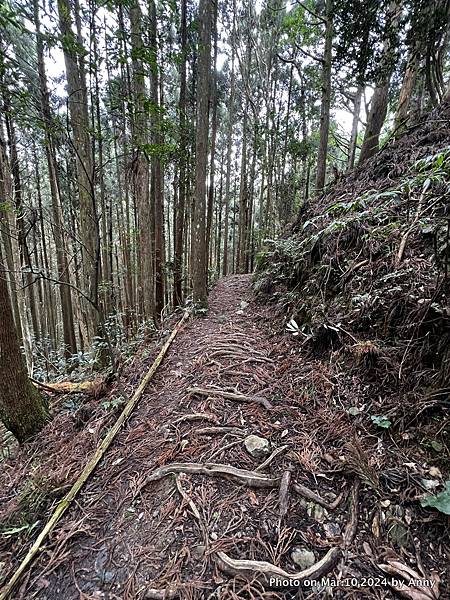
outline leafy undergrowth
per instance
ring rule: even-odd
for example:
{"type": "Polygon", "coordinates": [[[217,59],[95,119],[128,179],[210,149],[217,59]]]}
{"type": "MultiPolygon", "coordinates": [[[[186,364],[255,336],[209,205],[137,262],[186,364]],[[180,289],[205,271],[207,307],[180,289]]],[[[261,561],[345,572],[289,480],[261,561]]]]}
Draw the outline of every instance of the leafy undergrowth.
{"type": "MultiPolygon", "coordinates": [[[[422,500],[423,505],[440,510],[444,515],[450,513],[449,489],[450,469],[449,455],[450,331],[450,209],[448,192],[450,179],[450,104],[446,103],[398,141],[392,142],[371,160],[340,181],[320,199],[315,199],[301,209],[298,219],[286,236],[278,241],[268,241],[265,251],[260,255],[253,285],[260,299],[275,303],[289,333],[299,341],[301,360],[320,361],[329,379],[332,403],[339,405],[364,429],[379,438],[384,459],[376,463],[385,478],[395,468],[403,482],[420,465],[429,468],[429,476],[417,480],[415,496],[437,494],[422,500]]],[[[398,493],[404,487],[398,482],[398,493]]]]}

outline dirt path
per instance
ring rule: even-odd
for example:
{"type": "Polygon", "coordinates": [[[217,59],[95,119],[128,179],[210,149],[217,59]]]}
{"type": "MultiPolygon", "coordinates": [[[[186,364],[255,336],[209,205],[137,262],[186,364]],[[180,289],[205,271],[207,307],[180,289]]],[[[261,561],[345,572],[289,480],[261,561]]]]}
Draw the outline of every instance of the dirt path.
{"type": "MultiPolygon", "coordinates": [[[[36,597],[44,599],[101,598],[145,598],[147,587],[163,589],[179,582],[190,584],[183,597],[207,597],[219,585],[211,555],[216,548],[231,550],[237,543],[253,554],[255,543],[264,544],[276,537],[277,515],[277,490],[256,490],[222,479],[198,475],[178,477],[186,496],[181,496],[172,477],[143,486],[148,475],[159,466],[174,462],[219,462],[254,470],[265,458],[254,459],[244,448],[242,441],[246,434],[257,434],[269,440],[274,448],[281,445],[284,427],[277,416],[286,399],[279,398],[274,372],[278,364],[277,351],[269,341],[258,313],[262,308],[254,305],[248,276],[234,276],[221,280],[210,296],[208,316],[194,320],[178,335],[166,359],[129,422],[78,499],[77,506],[58,528],[47,560],[40,560],[41,575],[31,582],[24,597],[32,597],[42,585],[36,597]],[[243,403],[217,396],[211,397],[189,393],[187,389],[195,385],[236,391],[249,397],[263,397],[275,404],[271,411],[256,403],[243,403]],[[206,427],[235,428],[210,435],[197,433],[206,427]],[[200,512],[201,526],[187,502],[189,496],[200,512]],[[204,414],[196,420],[180,420],[195,413],[204,414]],[[259,532],[262,539],[257,543],[254,536],[259,532]],[[252,520],[251,513],[256,513],[256,521],[252,520]]],[[[277,472],[275,457],[271,467],[277,472]]]]}
{"type": "MultiPolygon", "coordinates": [[[[292,561],[292,552],[299,549],[304,566],[322,558],[332,548],[339,547],[343,553],[330,577],[380,575],[374,568],[375,560],[386,557],[384,532],[391,521],[376,522],[378,496],[373,491],[378,475],[362,446],[345,443],[358,438],[360,432],[333,396],[333,382],[325,364],[315,360],[301,361],[299,340],[271,331],[269,311],[254,302],[249,276],[233,276],[221,280],[211,294],[208,315],[192,321],[181,331],[133,415],[72,507],[54,532],[46,548],[14,599],[52,600],[124,600],[165,597],[163,591],[175,591],[180,599],[294,598],[297,592],[265,591],[257,581],[247,585],[217,569],[217,552],[223,551],[235,559],[265,560],[292,573],[302,569],[292,561]],[[261,436],[270,443],[270,451],[282,449],[260,473],[274,479],[292,473],[288,495],[279,486],[264,488],[243,485],[229,478],[196,474],[170,475],[157,481],[146,481],[157,468],[173,463],[220,463],[254,471],[268,455],[251,456],[242,442],[250,434],[261,436]],[[195,387],[234,391],[258,402],[244,402],[214,394],[209,396],[188,391],[195,387]],[[321,497],[317,503],[305,498],[294,482],[311,488],[321,497]],[[365,504],[360,504],[356,495],[358,481],[369,491],[365,504]],[[356,517],[366,521],[357,526],[356,517]],[[344,469],[341,455],[347,456],[344,469]]],[[[334,593],[333,598],[394,598],[390,589],[357,591],[344,587],[334,593]]],[[[127,383],[131,391],[142,374],[136,372],[127,383]]],[[[393,549],[387,550],[387,558],[397,556],[393,549]]]]}

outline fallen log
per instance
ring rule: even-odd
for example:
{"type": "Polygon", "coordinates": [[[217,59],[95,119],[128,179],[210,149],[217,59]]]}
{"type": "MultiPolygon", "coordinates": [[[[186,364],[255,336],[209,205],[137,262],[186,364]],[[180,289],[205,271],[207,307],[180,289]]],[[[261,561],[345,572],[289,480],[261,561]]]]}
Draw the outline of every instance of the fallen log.
{"type": "Polygon", "coordinates": [[[40,389],[55,394],[85,394],[97,398],[101,396],[106,392],[108,384],[111,382],[111,377],[99,378],[93,380],[80,382],[72,382],[66,381],[54,383],[50,383],[48,382],[44,383],[30,378],[33,384],[40,389]]]}
{"type": "Polygon", "coordinates": [[[294,573],[290,573],[277,566],[265,561],[245,560],[237,560],[230,557],[224,552],[218,551],[215,556],[217,564],[220,570],[234,577],[240,577],[250,580],[259,580],[264,586],[274,588],[281,587],[285,588],[289,587],[293,588],[298,587],[300,583],[306,580],[316,580],[328,573],[332,570],[337,563],[341,553],[340,549],[336,547],[330,549],[324,557],[310,567],[302,571],[294,573]]]}

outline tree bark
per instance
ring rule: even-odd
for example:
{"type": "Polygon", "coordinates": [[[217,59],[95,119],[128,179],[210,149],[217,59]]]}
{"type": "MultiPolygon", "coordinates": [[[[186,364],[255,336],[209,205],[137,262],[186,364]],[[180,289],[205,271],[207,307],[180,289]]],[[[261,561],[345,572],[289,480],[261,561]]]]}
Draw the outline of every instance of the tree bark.
{"type": "Polygon", "coordinates": [[[142,58],[143,45],[142,38],[142,15],[138,1],[130,9],[132,60],[132,86],[134,110],[133,119],[133,142],[134,150],[132,178],[137,217],[137,249],[139,274],[138,279],[138,290],[141,304],[140,308],[144,320],[154,319],[154,278],[152,254],[152,207],[150,203],[149,182],[149,164],[145,152],[145,148],[148,143],[148,119],[144,107],[146,93],[145,84],[145,76],[142,58]]]}
{"type": "Polygon", "coordinates": [[[174,206],[174,275],[173,304],[175,307],[181,305],[183,301],[183,292],[182,288],[183,276],[183,252],[186,188],[187,168],[186,170],[187,150],[186,111],[187,105],[186,100],[187,84],[186,80],[187,56],[187,0],[182,0],[181,5],[181,15],[180,38],[181,53],[180,70],[179,74],[180,78],[180,87],[178,108],[179,110],[179,185],[177,201],[174,206]]]}
{"type": "MultiPolygon", "coordinates": [[[[39,393],[29,381],[23,357],[21,353],[14,321],[10,298],[8,291],[5,269],[3,265],[3,257],[0,256],[0,356],[0,419],[4,425],[16,438],[21,444],[40,431],[48,420],[49,416],[46,405],[39,393]]],[[[4,217],[0,215],[0,221],[4,217]]]]}
{"type": "Polygon", "coordinates": [[[211,50],[212,3],[208,0],[200,0],[198,21],[199,29],[197,103],[196,112],[196,151],[195,174],[195,189],[194,193],[195,201],[192,237],[192,247],[193,251],[192,264],[193,300],[199,308],[207,305],[207,280],[206,275],[207,257],[205,221],[206,184],[209,123],[209,96],[210,86],[211,50]]]}
{"type": "Polygon", "coordinates": [[[320,122],[319,142],[319,146],[317,162],[316,185],[316,191],[319,192],[324,189],[326,178],[326,168],[328,149],[328,143],[330,116],[331,94],[331,78],[332,56],[333,30],[333,0],[326,0],[325,13],[326,28],[325,31],[325,46],[323,58],[322,77],[322,96],[320,122]]]}
{"type": "MultiPolygon", "coordinates": [[[[98,288],[100,263],[98,222],[95,202],[94,173],[91,139],[89,131],[89,117],[86,93],[86,86],[84,68],[84,60],[80,53],[80,35],[76,36],[72,29],[72,13],[69,0],[58,0],[59,24],[62,40],[66,72],[68,97],[67,101],[73,138],[72,143],[76,157],[76,170],[79,200],[80,204],[80,224],[79,235],[81,243],[82,283],[83,292],[87,295],[91,302],[81,301],[83,313],[87,328],[88,342],[97,334],[98,324],[98,314],[94,307],[98,302],[98,288]]],[[[75,19],[79,22],[79,14],[75,13],[75,19]]]]}
{"type": "Polygon", "coordinates": [[[394,123],[394,128],[395,136],[398,137],[402,132],[408,121],[411,98],[413,93],[417,76],[418,62],[418,54],[414,45],[411,49],[404,75],[398,101],[394,123]]]}
{"type": "Polygon", "coordinates": [[[381,70],[381,75],[377,82],[372,98],[365,132],[358,165],[362,164],[376,153],[379,148],[379,137],[387,114],[390,83],[394,67],[394,62],[392,58],[394,38],[397,37],[396,33],[402,0],[393,0],[388,9],[386,20],[385,38],[383,48],[383,53],[380,66],[381,70]]]}

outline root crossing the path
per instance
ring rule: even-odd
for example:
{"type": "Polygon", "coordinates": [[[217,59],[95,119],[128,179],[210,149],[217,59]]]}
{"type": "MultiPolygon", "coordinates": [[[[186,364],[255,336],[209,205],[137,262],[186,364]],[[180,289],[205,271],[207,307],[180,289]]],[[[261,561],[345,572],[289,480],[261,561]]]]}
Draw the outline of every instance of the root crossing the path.
{"type": "MultiPolygon", "coordinates": [[[[337,582],[356,566],[363,573],[378,574],[373,543],[374,530],[366,526],[359,528],[361,509],[357,493],[366,456],[361,448],[358,455],[358,471],[349,469],[341,456],[350,437],[358,435],[348,417],[330,409],[326,375],[322,378],[319,366],[306,372],[296,343],[284,333],[271,330],[269,311],[254,302],[249,275],[223,278],[211,293],[208,314],[185,323],[137,405],[72,504],[49,535],[44,546],[15,592],[14,600],[76,600],[168,598],[192,599],[289,598],[307,580],[326,576],[337,582]],[[292,580],[290,585],[274,584],[273,578],[292,580]]],[[[123,382],[130,397],[152,362],[151,356],[140,360],[136,357],[123,375],[123,382]]],[[[115,421],[88,421],[79,435],[105,437],[115,421]]],[[[9,578],[28,551],[26,544],[4,555],[9,578]]],[[[334,597],[347,598],[346,588],[340,588],[334,597]]],[[[380,564],[396,557],[395,551],[387,557],[380,564]]]]}

